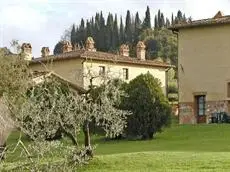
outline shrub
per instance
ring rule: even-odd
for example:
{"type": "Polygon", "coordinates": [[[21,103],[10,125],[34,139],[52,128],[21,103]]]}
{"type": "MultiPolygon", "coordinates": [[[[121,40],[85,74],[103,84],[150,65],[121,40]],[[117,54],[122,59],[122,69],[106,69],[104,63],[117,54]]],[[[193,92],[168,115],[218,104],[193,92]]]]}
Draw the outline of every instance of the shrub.
{"type": "Polygon", "coordinates": [[[168,83],[168,93],[178,93],[178,89],[176,81],[172,82],[174,81],[172,81],[168,83]]]}
{"type": "Polygon", "coordinates": [[[178,99],[178,94],[176,93],[169,93],[168,96],[169,101],[172,102],[179,100],[178,99]]]}
{"type": "Polygon", "coordinates": [[[129,83],[126,87],[126,93],[129,95],[123,99],[122,108],[126,109],[131,111],[133,113],[128,118],[128,123],[126,131],[126,136],[134,138],[147,139],[152,139],[155,133],[161,131],[162,127],[166,126],[170,124],[171,109],[169,103],[163,93],[160,84],[159,80],[155,78],[149,73],[145,74],[142,74],[138,76],[129,83]]]}

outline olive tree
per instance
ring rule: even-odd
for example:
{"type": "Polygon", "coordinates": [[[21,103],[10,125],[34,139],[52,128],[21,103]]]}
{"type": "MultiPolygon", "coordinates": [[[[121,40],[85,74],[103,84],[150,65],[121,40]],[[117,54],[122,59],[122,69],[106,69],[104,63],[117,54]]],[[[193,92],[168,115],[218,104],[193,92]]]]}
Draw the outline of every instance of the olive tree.
{"type": "MultiPolygon", "coordinates": [[[[0,55],[0,91],[2,99],[9,112],[8,116],[14,123],[14,127],[31,138],[35,142],[31,142],[27,147],[23,142],[20,136],[14,150],[20,146],[27,160],[16,165],[14,169],[18,170],[22,170],[30,168],[34,170],[43,168],[39,164],[52,150],[52,142],[46,142],[47,138],[55,137],[60,132],[70,138],[74,144],[73,148],[68,146],[62,149],[66,150],[66,154],[61,155],[61,160],[57,162],[51,161],[49,157],[49,164],[59,164],[59,167],[63,168],[70,165],[77,165],[89,160],[93,156],[93,151],[90,142],[90,134],[88,124],[92,119],[96,119],[96,124],[102,126],[106,133],[106,137],[114,137],[122,133],[126,124],[126,116],[130,113],[125,110],[119,110],[116,105],[120,98],[122,93],[119,88],[109,83],[108,81],[109,77],[104,77],[104,83],[108,82],[101,91],[101,94],[95,97],[92,93],[97,87],[92,85],[83,93],[79,93],[72,90],[67,82],[67,84],[60,83],[59,80],[51,77],[43,77],[43,83],[37,84],[33,81],[34,76],[29,69],[29,64],[20,56],[10,56],[0,55]],[[77,141],[77,136],[82,128],[85,135],[85,144],[84,148],[80,147],[77,141]],[[112,97],[107,94],[112,92],[115,94],[112,97]]],[[[96,77],[91,77],[91,81],[96,77]]]]}

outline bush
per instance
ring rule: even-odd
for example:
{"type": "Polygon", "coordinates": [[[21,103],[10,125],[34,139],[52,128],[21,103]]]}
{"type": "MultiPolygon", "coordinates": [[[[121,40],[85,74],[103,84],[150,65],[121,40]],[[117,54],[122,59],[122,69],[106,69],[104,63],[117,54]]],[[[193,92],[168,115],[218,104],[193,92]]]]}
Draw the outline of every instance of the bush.
{"type": "Polygon", "coordinates": [[[176,93],[169,93],[168,96],[168,100],[171,102],[178,101],[178,94],[176,93]]]}
{"type": "Polygon", "coordinates": [[[168,85],[168,93],[178,93],[178,89],[176,81],[175,82],[171,81],[173,82],[169,82],[168,85]]]}
{"type": "Polygon", "coordinates": [[[122,108],[130,110],[133,114],[128,117],[128,123],[126,131],[126,136],[134,138],[147,139],[152,139],[155,133],[161,131],[162,127],[170,125],[171,115],[171,108],[167,100],[162,91],[159,80],[155,78],[149,73],[145,74],[142,74],[138,76],[133,80],[126,86],[126,93],[129,95],[123,99],[122,108]]]}

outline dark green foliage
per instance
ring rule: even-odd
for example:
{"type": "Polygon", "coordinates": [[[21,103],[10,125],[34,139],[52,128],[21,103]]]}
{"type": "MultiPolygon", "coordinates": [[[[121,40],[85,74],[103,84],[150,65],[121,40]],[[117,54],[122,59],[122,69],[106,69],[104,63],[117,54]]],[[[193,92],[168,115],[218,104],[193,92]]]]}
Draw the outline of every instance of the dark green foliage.
{"type": "Polygon", "coordinates": [[[159,28],[157,16],[155,14],[154,23],[154,29],[155,29],[159,28]]]}
{"type": "Polygon", "coordinates": [[[173,65],[177,65],[177,40],[176,35],[173,34],[170,30],[163,28],[161,29],[157,29],[154,31],[150,29],[148,30],[143,31],[141,34],[141,39],[145,41],[147,53],[147,58],[149,59],[153,59],[157,57],[162,57],[164,61],[169,58],[172,62],[173,65]]]}
{"type": "Polygon", "coordinates": [[[128,43],[132,43],[132,35],[131,20],[131,15],[129,9],[127,12],[126,18],[125,33],[124,31],[125,35],[125,42],[128,43]]]}
{"type": "Polygon", "coordinates": [[[53,52],[54,55],[57,55],[62,53],[63,42],[61,41],[59,41],[55,46],[53,52]]]}
{"type": "MultiPolygon", "coordinates": [[[[160,55],[164,60],[168,58],[172,61],[172,64],[177,65],[177,51],[176,36],[171,33],[171,31],[166,31],[165,27],[166,28],[173,24],[180,22],[189,21],[192,19],[190,18],[187,19],[185,15],[179,10],[175,16],[172,13],[171,20],[164,16],[160,9],[154,17],[154,31],[151,27],[151,20],[150,9],[148,6],[147,8],[143,22],[140,19],[138,11],[135,15],[135,19],[132,15],[129,10],[127,12],[124,25],[121,15],[119,22],[119,28],[118,26],[117,15],[113,16],[110,12],[108,15],[106,21],[105,20],[102,10],[100,13],[96,13],[95,17],[91,17],[90,20],[86,20],[86,22],[83,18],[78,26],[73,26],[71,33],[71,43],[79,43],[83,47],[85,43],[86,38],[90,36],[95,40],[95,45],[98,51],[103,51],[115,53],[118,51],[120,45],[124,43],[128,44],[130,48],[130,55],[131,57],[136,55],[136,45],[139,40],[145,41],[147,46],[147,50],[146,54],[148,59],[152,59],[160,55]],[[150,30],[155,33],[151,35],[144,34],[150,30]]],[[[54,51],[55,55],[59,53],[59,43],[54,51]]]]}
{"type": "Polygon", "coordinates": [[[125,41],[124,28],[122,17],[120,17],[120,29],[119,27],[120,31],[119,34],[120,34],[119,38],[120,36],[120,44],[123,44],[125,41]]]}
{"type": "Polygon", "coordinates": [[[168,93],[178,93],[177,83],[172,81],[168,83],[168,93]]]}
{"type": "Polygon", "coordinates": [[[142,28],[141,23],[141,21],[139,17],[139,13],[137,11],[135,18],[135,24],[134,28],[135,26],[134,31],[134,44],[138,44],[137,43],[139,40],[139,36],[142,28]]]}
{"type": "Polygon", "coordinates": [[[76,32],[75,25],[73,24],[71,32],[71,44],[73,45],[77,42],[76,39],[76,32]]]}
{"type": "Polygon", "coordinates": [[[129,83],[126,87],[126,92],[128,95],[128,97],[125,97],[123,101],[122,108],[129,110],[134,114],[128,117],[128,124],[127,128],[126,133],[128,137],[146,139],[152,139],[154,134],[161,131],[162,127],[170,125],[171,108],[167,100],[162,91],[161,86],[159,80],[155,78],[149,73],[145,74],[141,74],[129,83]]]}
{"type": "Polygon", "coordinates": [[[147,6],[147,9],[145,13],[145,17],[142,25],[143,30],[146,29],[150,29],[151,27],[151,18],[149,6],[147,6]]]}
{"type": "Polygon", "coordinates": [[[113,37],[112,42],[113,40],[112,45],[113,49],[117,49],[119,45],[119,33],[118,26],[117,15],[115,15],[115,17],[113,27],[113,37]]]}

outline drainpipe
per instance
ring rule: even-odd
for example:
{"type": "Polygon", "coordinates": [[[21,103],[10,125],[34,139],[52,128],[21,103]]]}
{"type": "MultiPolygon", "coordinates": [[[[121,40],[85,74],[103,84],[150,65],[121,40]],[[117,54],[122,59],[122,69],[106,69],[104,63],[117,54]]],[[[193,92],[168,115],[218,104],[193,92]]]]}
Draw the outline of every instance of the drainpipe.
{"type": "Polygon", "coordinates": [[[179,89],[180,91],[179,84],[179,78],[180,80],[179,75],[179,69],[178,65],[179,57],[178,58],[179,54],[179,42],[178,44],[179,40],[178,38],[179,30],[177,29],[172,29],[172,33],[176,35],[177,37],[177,80],[178,94],[178,113],[179,125],[180,123],[180,109],[179,111],[180,107],[180,103],[179,105],[180,99],[180,92],[179,89]]]}

